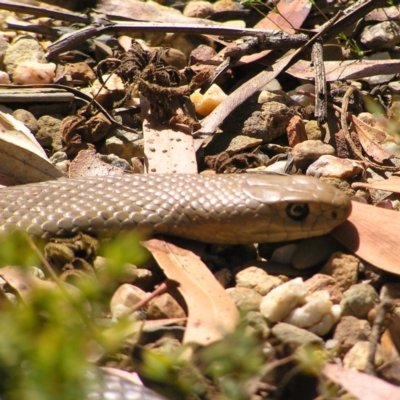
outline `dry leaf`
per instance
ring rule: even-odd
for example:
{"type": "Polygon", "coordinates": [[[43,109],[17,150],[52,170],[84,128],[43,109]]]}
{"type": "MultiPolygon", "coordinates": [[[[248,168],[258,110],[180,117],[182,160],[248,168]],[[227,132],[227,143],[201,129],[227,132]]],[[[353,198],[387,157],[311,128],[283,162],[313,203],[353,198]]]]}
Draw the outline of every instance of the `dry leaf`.
{"type": "Polygon", "coordinates": [[[64,175],[48,161],[46,154],[35,138],[26,126],[11,115],[0,111],[0,154],[1,158],[0,169],[0,173],[10,178],[13,178],[16,182],[21,184],[56,179],[64,175]]]}
{"type": "Polygon", "coordinates": [[[151,21],[169,23],[188,23],[205,25],[210,26],[222,26],[219,23],[204,19],[187,17],[179,13],[171,11],[170,7],[165,7],[160,4],[133,0],[128,1],[112,0],[102,0],[97,2],[97,6],[96,11],[112,16],[115,15],[140,21],[151,21]]]}
{"type": "Polygon", "coordinates": [[[354,128],[358,135],[359,140],[363,148],[367,155],[377,162],[381,163],[385,160],[389,159],[395,156],[387,151],[377,143],[383,142],[387,138],[387,134],[383,131],[377,128],[371,126],[365,123],[358,118],[350,114],[350,117],[353,124],[354,128]]]}
{"type": "Polygon", "coordinates": [[[106,163],[100,160],[96,155],[96,151],[91,149],[87,150],[81,150],[75,158],[71,163],[69,169],[69,178],[77,178],[97,176],[118,175],[123,175],[124,173],[122,169],[111,164],[106,163]]]}
{"type": "Polygon", "coordinates": [[[204,345],[220,340],[224,334],[234,331],[239,319],[239,313],[232,299],[218,282],[207,267],[201,260],[199,256],[190,251],[164,241],[156,239],[152,239],[142,243],[152,254],[168,278],[179,283],[178,289],[184,298],[188,308],[188,320],[183,342],[188,343],[193,342],[204,345]]]}
{"type": "MultiPolygon", "coordinates": [[[[308,0],[295,0],[290,2],[284,1],[280,1],[276,6],[280,13],[280,14],[273,11],[269,12],[266,16],[253,27],[256,29],[263,29],[282,30],[288,33],[295,33],[295,29],[300,28],[308,15],[311,8],[311,2],[308,0]]],[[[240,59],[240,63],[244,63],[246,64],[257,61],[268,55],[272,50],[265,50],[259,53],[245,56],[240,59]]]]}
{"type": "Polygon", "coordinates": [[[352,201],[352,213],[348,220],[330,233],[347,248],[358,256],[377,267],[388,272],[400,275],[400,267],[398,253],[396,250],[400,241],[400,212],[389,210],[352,201]]]}
{"type": "Polygon", "coordinates": [[[393,175],[386,179],[382,180],[371,183],[360,182],[356,182],[352,184],[352,188],[356,189],[360,188],[364,188],[377,190],[381,190],[391,192],[400,193],[400,177],[398,176],[393,175]]]}
{"type": "Polygon", "coordinates": [[[9,286],[13,288],[23,300],[28,301],[31,294],[33,290],[37,288],[53,290],[58,290],[58,286],[54,282],[46,281],[40,279],[35,276],[30,272],[17,267],[4,267],[0,269],[0,276],[7,282],[9,286]]]}
{"type": "Polygon", "coordinates": [[[272,11],[268,13],[266,17],[265,17],[254,26],[255,29],[266,29],[281,30],[292,34],[296,33],[295,29],[300,28],[310,11],[312,4],[309,0],[302,0],[282,1],[276,4],[276,8],[278,9],[279,13],[272,11]]]}
{"type": "MultiPolygon", "coordinates": [[[[351,60],[347,61],[324,61],[327,82],[333,82],[338,80],[357,79],[384,74],[395,74],[399,71],[400,65],[400,60],[351,60]]],[[[300,79],[311,80],[315,80],[315,70],[309,61],[301,60],[295,64],[289,68],[288,68],[286,72],[295,77],[300,79]]]]}
{"type": "Polygon", "coordinates": [[[162,124],[154,117],[150,114],[150,103],[143,97],[141,97],[141,104],[143,123],[143,133],[145,144],[146,168],[148,173],[197,173],[197,164],[194,145],[194,140],[191,135],[162,124]]]}
{"type": "Polygon", "coordinates": [[[323,367],[322,372],[326,377],[342,386],[346,390],[360,400],[389,400],[400,399],[400,388],[388,383],[381,379],[364,373],[344,368],[334,364],[328,364],[323,367]]]}

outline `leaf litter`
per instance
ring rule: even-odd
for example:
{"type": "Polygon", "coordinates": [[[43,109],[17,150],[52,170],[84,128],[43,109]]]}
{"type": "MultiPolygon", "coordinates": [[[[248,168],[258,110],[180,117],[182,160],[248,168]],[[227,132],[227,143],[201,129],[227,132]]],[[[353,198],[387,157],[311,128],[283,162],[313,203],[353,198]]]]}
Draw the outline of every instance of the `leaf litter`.
{"type": "MultiPolygon", "coordinates": [[[[282,1],[263,18],[256,9],[257,3],[248,7],[259,20],[249,28],[228,28],[216,21],[179,14],[168,7],[148,3],[105,0],[97,5],[98,14],[60,13],[69,21],[85,21],[87,27],[77,31],[65,24],[69,35],[61,37],[57,27],[47,20],[50,31],[33,35],[50,35],[59,39],[47,45],[47,58],[60,66],[59,83],[50,84],[64,100],[58,110],[63,116],[60,129],[62,149],[67,159],[56,158],[55,147],[30,140],[30,144],[17,145],[15,134],[10,141],[8,131],[2,145],[4,158],[9,153],[25,170],[14,164],[4,172],[19,183],[61,177],[60,170],[46,166],[48,154],[55,165],[67,167],[71,178],[129,172],[196,173],[207,168],[219,172],[243,172],[250,168],[260,171],[268,162],[263,157],[274,160],[291,151],[284,139],[275,147],[258,138],[246,145],[228,148],[214,156],[202,159],[198,154],[211,149],[218,135],[228,135],[221,122],[250,105],[260,113],[254,95],[275,78],[279,80],[285,71],[301,79],[313,79],[307,55],[316,40],[333,38],[345,27],[362,18],[377,5],[366,0],[344,10],[344,14],[331,19],[317,30],[307,25],[312,3],[304,0],[282,1]],[[226,52],[227,44],[244,36],[257,37],[260,33],[268,37],[268,30],[283,31],[295,35],[305,23],[307,27],[300,35],[308,35],[309,40],[285,52],[253,47],[249,54],[226,52]],[[206,87],[216,80],[226,91],[227,97],[208,116],[196,115],[189,99],[194,90],[206,87]],[[208,65],[187,65],[186,47],[210,46],[216,54],[208,65]],[[118,44],[93,40],[95,36],[140,32],[131,42],[130,50],[125,51],[118,44]],[[176,60],[171,63],[167,45],[179,49],[186,64],[184,69],[176,60]],[[71,71],[81,57],[91,72],[83,75],[71,71]],[[121,21],[132,15],[144,24],[121,21]],[[235,82],[243,76],[240,67],[246,74],[240,85],[235,82]],[[66,101],[65,91],[75,99],[66,101]],[[29,163],[25,153],[35,158],[29,163]],[[179,46],[177,37],[185,43],[179,46]],[[46,152],[38,151],[42,145],[46,152]],[[106,153],[102,158],[96,153],[106,153]],[[90,43],[92,49],[84,48],[90,43]]],[[[197,250],[191,251],[167,242],[154,239],[144,242],[167,277],[176,281],[188,314],[188,319],[181,343],[195,343],[206,346],[238,330],[238,308],[243,312],[241,301],[226,293],[224,287],[233,286],[231,266],[238,269],[252,258],[268,259],[275,250],[272,245],[234,250],[217,249],[201,256],[208,259],[205,265],[200,259],[197,250]],[[209,267],[217,271],[214,276],[209,267]]],[[[400,275],[398,260],[395,250],[398,240],[399,213],[353,202],[353,211],[348,222],[332,233],[352,253],[381,270],[400,275]]],[[[396,156],[381,144],[397,141],[392,134],[364,122],[355,115],[348,114],[362,145],[361,155],[367,166],[389,174],[396,166],[396,156]]],[[[378,73],[389,74],[397,67],[396,59],[386,61],[344,60],[326,61],[327,81],[365,78],[378,73]]],[[[345,376],[332,364],[327,364],[324,374],[356,396],[361,396],[359,375],[345,376]]],[[[384,182],[365,183],[362,176],[355,177],[352,186],[398,192],[396,176],[384,182]]],[[[284,393],[285,388],[266,384],[268,377],[262,377],[255,391],[262,395],[284,393]]],[[[293,104],[306,121],[311,114],[304,105],[293,104]]],[[[370,393],[371,398],[382,398],[394,388],[386,385],[381,393],[370,393]]],[[[389,89],[381,86],[378,101],[386,103],[389,89]]],[[[141,278],[133,278],[130,283],[145,287],[149,282],[141,278]]],[[[265,321],[252,324],[258,334],[270,328],[259,328],[265,321]]],[[[44,86],[26,81],[26,89],[39,89],[44,86]]],[[[130,330],[138,341],[141,336],[140,329],[132,326],[130,330]]],[[[73,268],[84,264],[78,255],[71,264],[73,268]]],[[[8,18],[9,26],[17,30],[18,20],[8,18]]],[[[24,11],[40,16],[40,10],[33,8],[24,11]]],[[[3,89],[19,88],[5,81],[3,89]]],[[[260,270],[268,274],[268,261],[260,270]]],[[[14,101],[10,93],[9,103],[16,109],[14,101]]],[[[33,112],[40,119],[43,110],[33,112]]],[[[273,333],[274,342],[279,338],[278,333],[273,333]]],[[[33,24],[23,25],[28,31],[33,24]]],[[[160,281],[153,277],[153,285],[160,281]]],[[[172,317],[164,321],[178,321],[172,317]]],[[[162,331],[163,324],[157,326],[162,331]]]]}

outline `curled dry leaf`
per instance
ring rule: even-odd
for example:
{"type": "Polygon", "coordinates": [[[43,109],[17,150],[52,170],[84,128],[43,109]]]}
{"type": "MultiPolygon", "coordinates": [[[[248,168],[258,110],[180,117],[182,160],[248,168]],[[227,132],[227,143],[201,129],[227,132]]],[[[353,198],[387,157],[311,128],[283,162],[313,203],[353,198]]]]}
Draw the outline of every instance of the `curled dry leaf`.
{"type": "Polygon", "coordinates": [[[386,382],[379,378],[360,372],[343,368],[338,365],[332,364],[328,364],[323,367],[322,371],[325,376],[336,383],[337,383],[358,399],[363,400],[391,400],[400,398],[400,388],[386,382]]]}
{"type": "Polygon", "coordinates": [[[348,221],[333,230],[331,233],[335,238],[347,248],[366,261],[381,269],[394,274],[400,275],[400,267],[398,259],[398,254],[395,250],[400,242],[400,212],[393,211],[352,201],[352,211],[348,221]]]}
{"type": "Polygon", "coordinates": [[[152,253],[167,277],[179,283],[178,289],[184,298],[188,308],[188,320],[183,342],[188,343],[194,342],[202,345],[206,345],[221,339],[223,335],[233,331],[238,323],[239,313],[232,299],[214,277],[206,265],[202,263],[199,256],[190,251],[164,241],[156,239],[152,239],[141,243],[152,253]]]}
{"type": "Polygon", "coordinates": [[[379,163],[381,163],[384,161],[396,156],[391,153],[387,151],[381,146],[378,144],[385,141],[389,136],[383,131],[377,128],[371,126],[365,123],[355,116],[351,115],[351,120],[353,124],[354,128],[358,135],[359,140],[365,152],[374,160],[379,163]]]}
{"type": "Polygon", "coordinates": [[[48,180],[60,178],[64,175],[48,161],[46,154],[27,127],[22,123],[9,114],[0,111],[0,154],[2,162],[0,164],[0,173],[15,180],[15,182],[21,184],[48,180]]]}

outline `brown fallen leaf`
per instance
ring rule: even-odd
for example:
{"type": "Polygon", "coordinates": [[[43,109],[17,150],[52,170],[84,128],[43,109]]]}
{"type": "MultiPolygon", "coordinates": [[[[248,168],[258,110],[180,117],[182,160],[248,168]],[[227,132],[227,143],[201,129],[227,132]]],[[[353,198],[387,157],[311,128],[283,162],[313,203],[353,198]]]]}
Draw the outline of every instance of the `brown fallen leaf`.
{"type": "MultiPolygon", "coordinates": [[[[400,60],[351,60],[347,61],[325,61],[324,63],[326,74],[326,82],[333,82],[338,80],[357,79],[373,76],[380,74],[395,74],[398,72],[400,65],[400,60]]],[[[310,61],[300,60],[292,66],[285,71],[298,79],[315,80],[315,74],[314,67],[310,65],[310,61]]]]}
{"type": "Polygon", "coordinates": [[[202,345],[206,345],[219,340],[227,333],[234,331],[239,319],[239,313],[232,299],[218,282],[197,254],[173,244],[157,239],[141,242],[152,254],[168,278],[176,281],[180,284],[177,288],[184,298],[188,308],[188,320],[183,342],[188,343],[194,342],[202,345]]]}
{"type": "Polygon", "coordinates": [[[71,163],[69,169],[69,178],[78,178],[94,176],[121,175],[125,174],[122,169],[111,164],[106,163],[99,159],[94,149],[90,149],[88,150],[81,150],[75,158],[71,163]]]}
{"type": "Polygon", "coordinates": [[[371,183],[360,182],[356,182],[352,184],[352,188],[356,189],[363,188],[371,189],[380,190],[391,192],[400,193],[400,176],[391,175],[388,179],[386,179],[382,180],[371,183]]]}
{"type": "MultiPolygon", "coordinates": [[[[296,0],[291,2],[281,1],[280,0],[276,6],[279,12],[271,11],[261,20],[254,26],[254,29],[262,29],[281,30],[290,33],[295,33],[295,29],[300,28],[308,15],[311,8],[311,3],[307,0],[296,0]]],[[[243,56],[238,63],[238,65],[248,64],[257,61],[263,64],[263,58],[267,56],[272,50],[264,50],[258,53],[243,56]]],[[[267,61],[266,65],[270,66],[270,61],[267,61]]]]}
{"type": "Polygon", "coordinates": [[[400,275],[400,267],[398,251],[397,251],[400,240],[400,212],[389,210],[352,201],[352,211],[348,221],[333,230],[331,234],[348,249],[366,261],[381,269],[394,274],[400,275]]]}
{"type": "Polygon", "coordinates": [[[386,140],[388,136],[385,132],[375,127],[373,127],[365,123],[358,118],[350,114],[350,118],[353,124],[354,129],[358,135],[359,140],[363,148],[367,155],[380,164],[384,161],[397,156],[391,153],[386,150],[379,144],[386,140]]]}
{"type": "Polygon", "coordinates": [[[383,380],[373,376],[360,372],[343,368],[338,365],[332,364],[327,364],[323,367],[322,372],[326,377],[342,386],[346,390],[358,399],[361,400],[392,400],[400,398],[400,388],[388,383],[383,380]]]}
{"type": "Polygon", "coordinates": [[[279,1],[275,6],[279,13],[274,11],[269,12],[269,13],[253,27],[256,29],[267,29],[282,30],[288,33],[295,33],[295,29],[300,28],[310,12],[312,4],[309,0],[295,0],[291,1],[279,1]]]}
{"type": "Polygon", "coordinates": [[[128,1],[112,0],[101,0],[97,2],[96,11],[106,14],[108,17],[117,16],[121,16],[125,18],[131,18],[140,21],[149,21],[169,23],[191,23],[212,26],[222,26],[219,23],[205,19],[187,17],[177,12],[171,11],[170,7],[166,7],[156,3],[133,0],[128,1]]]}
{"type": "Polygon", "coordinates": [[[161,124],[150,112],[150,103],[143,97],[141,97],[141,105],[143,124],[143,135],[145,144],[146,166],[147,173],[197,173],[197,164],[193,138],[192,135],[166,125],[161,124]]]}

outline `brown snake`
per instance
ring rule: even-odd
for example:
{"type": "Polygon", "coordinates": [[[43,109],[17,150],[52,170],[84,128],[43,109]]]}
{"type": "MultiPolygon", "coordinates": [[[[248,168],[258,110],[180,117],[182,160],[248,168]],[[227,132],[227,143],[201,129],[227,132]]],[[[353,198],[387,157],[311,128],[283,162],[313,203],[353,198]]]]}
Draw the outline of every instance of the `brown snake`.
{"type": "Polygon", "coordinates": [[[157,174],[149,175],[133,175],[98,177],[83,179],[65,179],[5,188],[0,190],[0,230],[10,230],[20,228],[35,236],[49,237],[56,236],[70,236],[79,232],[100,235],[112,235],[120,231],[133,230],[147,235],[160,234],[179,236],[210,243],[235,243],[272,242],[298,239],[325,234],[346,220],[350,213],[351,205],[349,198],[342,192],[312,177],[300,176],[279,176],[258,174],[220,175],[157,174]]]}
{"type": "MultiPolygon", "coordinates": [[[[110,235],[123,230],[136,230],[148,235],[160,233],[185,237],[205,242],[228,243],[246,243],[289,240],[320,235],[328,232],[344,221],[350,213],[351,205],[349,198],[342,192],[312,177],[298,176],[279,176],[255,174],[227,175],[135,175],[101,177],[84,179],[62,179],[0,189],[0,230],[22,229],[33,235],[46,237],[72,235],[79,232],[110,235]]],[[[163,397],[140,386],[130,384],[103,373],[103,383],[92,388],[88,398],[102,400],[110,398],[121,400],[136,398],[142,400],[163,400],[163,397]]]]}

